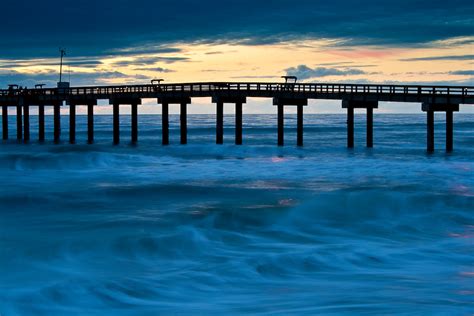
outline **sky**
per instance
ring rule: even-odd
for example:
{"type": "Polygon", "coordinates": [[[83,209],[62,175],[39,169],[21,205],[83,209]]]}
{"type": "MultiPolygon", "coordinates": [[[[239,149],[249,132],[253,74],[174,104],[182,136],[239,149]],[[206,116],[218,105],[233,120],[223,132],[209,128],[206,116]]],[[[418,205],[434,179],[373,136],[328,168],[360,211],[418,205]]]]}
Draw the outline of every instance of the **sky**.
{"type": "MultiPolygon", "coordinates": [[[[167,82],[228,81],[281,82],[281,75],[295,75],[303,82],[386,83],[457,85],[474,85],[474,0],[433,1],[411,0],[386,1],[362,0],[357,1],[341,0],[328,1],[312,0],[289,1],[285,0],[194,1],[188,0],[137,0],[133,1],[117,0],[35,1],[25,0],[2,2],[2,11],[7,13],[0,20],[0,88],[12,83],[30,87],[40,82],[53,87],[59,79],[58,71],[59,47],[66,48],[65,77],[74,86],[125,84],[145,84],[156,78],[163,78],[167,82]]],[[[308,108],[310,113],[340,112],[340,102],[315,101],[308,108]]],[[[274,111],[269,100],[252,99],[246,109],[247,113],[269,113],[274,111]]],[[[393,112],[418,112],[420,107],[407,104],[382,105],[380,111],[393,112]]],[[[209,99],[192,102],[200,106],[190,107],[190,113],[205,113],[214,111],[209,99]]],[[[151,113],[159,112],[154,100],[147,100],[141,110],[151,113]]],[[[110,110],[104,104],[104,113],[110,110]]]]}

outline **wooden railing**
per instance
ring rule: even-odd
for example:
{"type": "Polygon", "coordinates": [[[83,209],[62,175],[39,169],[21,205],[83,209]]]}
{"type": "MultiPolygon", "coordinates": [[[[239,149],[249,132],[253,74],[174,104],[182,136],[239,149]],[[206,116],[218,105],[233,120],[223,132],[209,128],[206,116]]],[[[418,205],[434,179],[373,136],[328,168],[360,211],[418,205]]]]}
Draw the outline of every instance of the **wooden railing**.
{"type": "Polygon", "coordinates": [[[199,92],[228,91],[270,92],[279,91],[290,91],[296,93],[346,94],[351,93],[362,94],[380,94],[433,95],[474,97],[474,86],[431,86],[409,85],[388,85],[366,84],[304,83],[293,84],[277,83],[254,83],[212,82],[210,83],[190,83],[168,84],[153,85],[149,84],[145,85],[100,86],[88,87],[73,87],[65,89],[59,88],[23,89],[14,89],[0,90],[0,96],[18,96],[57,95],[66,96],[70,95],[79,96],[110,95],[128,93],[141,93],[146,94],[164,92],[182,92],[186,93],[199,92]]]}

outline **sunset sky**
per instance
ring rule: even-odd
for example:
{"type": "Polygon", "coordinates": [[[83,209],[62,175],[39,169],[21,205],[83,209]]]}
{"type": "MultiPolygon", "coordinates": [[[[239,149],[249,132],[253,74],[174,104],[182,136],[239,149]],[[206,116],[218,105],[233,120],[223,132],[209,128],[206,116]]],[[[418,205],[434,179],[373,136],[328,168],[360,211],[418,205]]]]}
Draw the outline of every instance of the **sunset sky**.
{"type": "MultiPolygon", "coordinates": [[[[25,1],[2,3],[2,11],[8,13],[1,18],[0,67],[0,87],[13,83],[31,87],[40,82],[54,87],[58,78],[58,49],[63,46],[67,50],[65,73],[73,86],[92,85],[149,83],[152,78],[164,78],[166,82],[214,81],[280,81],[280,75],[295,75],[304,82],[406,83],[411,84],[474,85],[474,2],[466,0],[438,1],[304,1],[247,1],[189,1],[142,1],[58,1],[42,2],[25,1]]],[[[331,111],[330,102],[324,102],[325,106],[316,111],[331,111]]],[[[251,100],[258,105],[264,100],[251,100]]],[[[265,105],[263,112],[273,109],[265,105]]],[[[407,109],[406,104],[397,109],[407,109]]]]}

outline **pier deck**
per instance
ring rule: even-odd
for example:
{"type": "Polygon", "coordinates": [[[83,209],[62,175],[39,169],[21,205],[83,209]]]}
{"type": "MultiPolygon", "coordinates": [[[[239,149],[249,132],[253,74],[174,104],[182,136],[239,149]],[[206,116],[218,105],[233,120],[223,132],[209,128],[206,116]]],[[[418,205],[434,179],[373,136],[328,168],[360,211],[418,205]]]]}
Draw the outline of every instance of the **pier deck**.
{"type": "Polygon", "coordinates": [[[423,111],[427,112],[427,151],[434,151],[434,111],[446,112],[446,151],[453,150],[453,112],[459,111],[459,104],[474,104],[474,86],[428,86],[406,85],[350,84],[316,83],[264,83],[242,82],[205,82],[199,83],[157,84],[58,88],[18,89],[0,90],[0,104],[2,108],[3,140],[8,139],[8,107],[15,107],[17,111],[17,139],[25,142],[29,142],[29,109],[33,106],[39,106],[39,140],[44,141],[44,106],[54,106],[54,141],[58,143],[60,139],[61,124],[59,112],[64,103],[70,107],[70,143],[75,143],[75,107],[81,105],[88,107],[88,142],[92,143],[94,138],[93,125],[93,109],[99,100],[108,100],[113,106],[113,144],[119,144],[119,106],[125,104],[132,106],[132,142],[138,142],[137,108],[143,99],[155,99],[162,107],[162,145],[169,145],[169,130],[168,110],[169,104],[180,104],[181,144],[187,144],[187,107],[195,97],[211,97],[216,106],[216,144],[223,144],[223,103],[236,104],[236,144],[242,144],[242,105],[246,103],[247,98],[269,98],[277,108],[278,116],[278,145],[284,146],[284,106],[297,106],[297,146],[303,146],[303,107],[307,105],[310,99],[342,100],[342,107],[347,109],[348,117],[348,148],[354,147],[354,108],[362,108],[367,110],[367,147],[373,147],[373,111],[378,108],[378,102],[400,102],[421,103],[423,111]]]}

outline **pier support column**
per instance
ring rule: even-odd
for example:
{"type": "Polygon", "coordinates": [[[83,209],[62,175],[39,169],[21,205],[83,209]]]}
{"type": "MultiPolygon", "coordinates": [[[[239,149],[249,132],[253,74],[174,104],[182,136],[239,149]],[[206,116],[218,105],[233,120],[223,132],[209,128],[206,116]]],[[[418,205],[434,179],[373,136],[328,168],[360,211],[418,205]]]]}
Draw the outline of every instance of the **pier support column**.
{"type": "Polygon", "coordinates": [[[308,106],[308,99],[296,98],[281,98],[275,97],[273,100],[273,105],[277,106],[277,114],[278,136],[278,146],[284,146],[284,106],[297,106],[297,146],[303,146],[303,106],[308,106]]]}
{"type": "Polygon", "coordinates": [[[453,150],[453,111],[446,111],[446,151],[448,152],[452,152],[453,150]]]}
{"type": "Polygon", "coordinates": [[[367,119],[366,132],[366,145],[368,148],[372,148],[373,146],[373,109],[372,107],[368,107],[367,110],[367,116],[366,121],[367,119]]]}
{"type": "Polygon", "coordinates": [[[187,105],[191,103],[191,97],[166,97],[164,98],[158,98],[158,103],[162,105],[162,145],[169,145],[169,104],[175,104],[180,106],[180,144],[187,144],[187,105]]]}
{"type": "Polygon", "coordinates": [[[220,101],[219,100],[216,104],[216,144],[223,144],[223,137],[224,133],[223,126],[224,126],[223,119],[223,112],[224,102],[220,101]]]}
{"type": "Polygon", "coordinates": [[[433,152],[434,150],[434,111],[430,110],[428,110],[427,113],[427,151],[429,152],[433,152]]]}
{"type": "Polygon", "coordinates": [[[87,115],[88,131],[87,129],[88,135],[88,144],[93,144],[94,140],[94,104],[88,104],[87,107],[87,115]]]}
{"type": "Polygon", "coordinates": [[[8,106],[4,105],[2,107],[2,136],[3,140],[8,140],[8,106]]]}
{"type": "Polygon", "coordinates": [[[138,104],[131,104],[131,140],[132,144],[133,144],[137,143],[138,139],[138,104]]]}
{"type": "Polygon", "coordinates": [[[180,104],[180,143],[183,145],[187,144],[187,104],[188,103],[184,102],[180,104]]]}
{"type": "Polygon", "coordinates": [[[277,112],[278,136],[278,146],[284,146],[284,105],[282,104],[278,104],[277,107],[277,112]]]}
{"type": "Polygon", "coordinates": [[[354,109],[353,107],[349,107],[348,109],[347,107],[347,147],[349,148],[353,148],[354,146],[354,109]]]}
{"type": "Polygon", "coordinates": [[[422,111],[427,112],[427,152],[434,152],[434,112],[446,112],[446,151],[450,153],[453,149],[453,112],[459,112],[459,104],[442,104],[426,103],[422,103],[422,111]]]}
{"type": "Polygon", "coordinates": [[[16,114],[17,132],[17,140],[20,141],[23,139],[23,135],[22,116],[22,105],[18,104],[16,107],[16,114]]]}
{"type": "Polygon", "coordinates": [[[24,128],[23,139],[25,143],[26,143],[30,141],[30,120],[29,109],[29,105],[25,104],[24,106],[23,121],[23,130],[24,128]]]}
{"type": "Polygon", "coordinates": [[[297,108],[297,146],[302,147],[303,145],[303,107],[302,105],[298,105],[297,108]]]}
{"type": "MultiPolygon", "coordinates": [[[[113,144],[117,146],[120,142],[120,105],[131,105],[131,142],[136,143],[138,139],[138,107],[141,103],[141,99],[137,98],[119,97],[120,98],[109,99],[109,103],[113,105],[113,144]]],[[[97,100],[95,100],[95,104],[97,104],[97,100]]]]}
{"type": "Polygon", "coordinates": [[[243,123],[243,104],[246,103],[246,97],[240,96],[233,96],[225,95],[221,96],[217,95],[212,97],[212,102],[216,104],[217,113],[216,118],[216,144],[223,144],[224,125],[223,118],[224,104],[226,103],[235,104],[235,145],[242,145],[243,123]]]}
{"type": "Polygon", "coordinates": [[[120,142],[120,115],[119,110],[120,104],[114,102],[113,105],[113,143],[114,145],[118,145],[120,142]]]}
{"type": "Polygon", "coordinates": [[[169,145],[169,105],[167,102],[163,102],[165,103],[162,103],[162,145],[169,145]]]}
{"type": "Polygon", "coordinates": [[[61,123],[60,122],[60,108],[61,104],[56,104],[52,107],[54,107],[54,143],[57,144],[60,142],[61,123]]]}
{"type": "Polygon", "coordinates": [[[235,144],[238,145],[242,145],[243,123],[243,106],[242,102],[239,102],[235,103],[235,144]]]}
{"type": "Polygon", "coordinates": [[[44,105],[39,105],[38,108],[38,139],[40,142],[44,142],[45,138],[45,110],[44,105]]]}
{"type": "Polygon", "coordinates": [[[69,116],[69,140],[70,144],[75,144],[76,140],[76,106],[73,104],[70,105],[69,116]]]}
{"type": "Polygon", "coordinates": [[[359,108],[366,109],[366,145],[369,149],[373,147],[373,109],[378,109],[378,101],[356,100],[342,100],[342,107],[347,109],[347,148],[354,148],[354,109],[359,108]]]}

